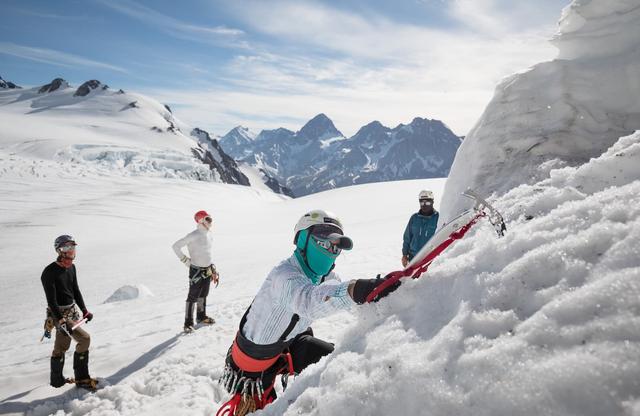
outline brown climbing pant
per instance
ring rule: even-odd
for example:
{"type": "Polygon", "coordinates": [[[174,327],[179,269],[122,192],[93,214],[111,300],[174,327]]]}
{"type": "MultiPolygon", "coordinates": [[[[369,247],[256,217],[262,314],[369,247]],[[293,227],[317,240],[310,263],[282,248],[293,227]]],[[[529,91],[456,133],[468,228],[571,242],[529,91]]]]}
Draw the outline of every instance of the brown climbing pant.
{"type": "MultiPolygon", "coordinates": [[[[52,357],[59,357],[63,356],[70,346],[71,338],[61,330],[57,329],[52,357]]],[[[71,337],[77,342],[76,348],[76,352],[81,353],[88,351],[90,343],[90,334],[80,327],[72,331],[71,337]]]]}

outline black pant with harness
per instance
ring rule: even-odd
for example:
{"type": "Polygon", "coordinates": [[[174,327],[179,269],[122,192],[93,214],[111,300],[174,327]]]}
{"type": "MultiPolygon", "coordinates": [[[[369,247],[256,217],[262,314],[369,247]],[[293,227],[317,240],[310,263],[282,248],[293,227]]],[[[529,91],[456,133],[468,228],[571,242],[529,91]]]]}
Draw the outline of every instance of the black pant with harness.
{"type": "Polygon", "coordinates": [[[193,312],[194,306],[197,305],[197,320],[201,321],[207,317],[206,312],[206,298],[209,292],[211,282],[212,270],[212,266],[203,267],[199,267],[191,265],[189,268],[189,289],[186,301],[185,322],[185,327],[194,325],[193,312]]]}
{"type": "Polygon", "coordinates": [[[297,375],[310,365],[317,362],[323,357],[334,351],[334,345],[314,337],[311,327],[289,340],[285,340],[299,320],[299,316],[294,314],[289,325],[276,343],[266,345],[256,344],[246,338],[242,332],[250,306],[242,318],[239,330],[226,358],[226,365],[221,381],[226,390],[234,396],[220,408],[217,415],[242,415],[255,410],[263,408],[277,398],[274,388],[276,376],[282,373],[282,383],[285,388],[289,375],[297,375]]]}

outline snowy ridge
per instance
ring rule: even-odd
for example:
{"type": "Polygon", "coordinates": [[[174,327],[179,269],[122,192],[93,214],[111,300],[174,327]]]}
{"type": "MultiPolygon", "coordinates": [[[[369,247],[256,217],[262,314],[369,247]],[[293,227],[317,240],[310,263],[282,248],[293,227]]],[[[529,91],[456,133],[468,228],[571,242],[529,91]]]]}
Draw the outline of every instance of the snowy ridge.
{"type": "MultiPolygon", "coordinates": [[[[0,141],[0,156],[4,160],[13,157],[33,160],[34,170],[41,164],[48,164],[52,161],[74,165],[85,174],[108,174],[153,176],[211,181],[248,185],[248,181],[238,169],[236,164],[215,144],[206,143],[190,137],[191,128],[174,117],[169,107],[142,95],[123,91],[113,91],[96,80],[88,81],[76,89],[60,78],[46,85],[29,89],[15,89],[0,91],[0,121],[3,126],[3,135],[0,141]]],[[[22,169],[10,162],[2,165],[2,171],[22,169]]]]}
{"type": "Polygon", "coordinates": [[[291,197],[293,197],[293,195],[289,189],[283,186],[268,172],[264,169],[252,166],[246,163],[242,162],[239,165],[242,172],[249,180],[252,187],[259,189],[269,189],[274,192],[280,194],[291,197]]]}
{"type": "Polygon", "coordinates": [[[637,81],[640,76],[640,0],[593,0],[589,1],[575,1],[564,10],[559,33],[552,42],[559,48],[559,59],[539,64],[528,71],[505,79],[496,89],[494,97],[477,123],[465,139],[452,166],[443,203],[443,220],[447,220],[464,206],[464,202],[459,196],[468,186],[487,194],[501,194],[522,183],[532,183],[547,177],[551,168],[567,165],[575,166],[601,154],[621,137],[640,129],[640,85],[637,81]]]}

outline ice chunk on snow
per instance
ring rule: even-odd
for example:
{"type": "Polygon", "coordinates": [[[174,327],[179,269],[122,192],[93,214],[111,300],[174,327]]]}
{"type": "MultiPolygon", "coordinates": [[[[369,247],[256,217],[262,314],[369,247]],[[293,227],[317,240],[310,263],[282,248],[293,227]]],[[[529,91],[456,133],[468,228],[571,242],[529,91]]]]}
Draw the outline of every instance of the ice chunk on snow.
{"type": "Polygon", "coordinates": [[[153,293],[144,285],[140,284],[135,286],[125,285],[119,288],[110,296],[103,303],[107,303],[123,301],[129,300],[136,299],[140,297],[144,297],[153,296],[153,293]]]}

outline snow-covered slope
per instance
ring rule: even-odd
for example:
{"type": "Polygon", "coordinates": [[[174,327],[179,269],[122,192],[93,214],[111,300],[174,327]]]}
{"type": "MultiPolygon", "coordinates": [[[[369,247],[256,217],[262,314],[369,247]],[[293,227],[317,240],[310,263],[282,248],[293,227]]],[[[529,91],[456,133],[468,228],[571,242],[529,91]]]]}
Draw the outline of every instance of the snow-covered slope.
{"type": "MultiPolygon", "coordinates": [[[[415,207],[415,195],[421,188],[432,188],[439,198],[444,180],[363,185],[292,200],[270,191],[235,185],[140,176],[84,175],[62,171],[57,163],[39,166],[40,177],[29,174],[0,177],[0,199],[3,211],[0,227],[0,260],[3,264],[0,297],[0,331],[7,335],[0,338],[0,411],[44,415],[61,411],[74,414],[178,414],[211,413],[224,397],[216,382],[223,365],[223,360],[240,318],[270,268],[292,252],[292,229],[301,214],[318,206],[340,213],[359,249],[343,256],[338,263],[344,278],[372,276],[399,265],[402,228],[415,207]],[[51,340],[40,344],[45,304],[39,273],[53,258],[52,240],[60,233],[71,233],[79,242],[77,264],[80,288],[95,318],[87,327],[92,336],[92,373],[112,385],[94,395],[81,395],[73,389],[53,389],[47,385],[51,340]],[[186,270],[170,248],[172,243],[194,228],[193,212],[205,208],[214,216],[214,252],[222,283],[209,296],[209,313],[217,319],[215,327],[199,329],[193,337],[180,336],[187,286],[186,270]],[[393,212],[372,199],[382,193],[399,202],[393,212]],[[381,245],[380,236],[387,236],[381,245]]],[[[345,313],[318,322],[314,327],[323,338],[334,341],[354,318],[345,313]]],[[[68,363],[66,373],[73,371],[68,363]]]]}
{"type": "MultiPolygon", "coordinates": [[[[31,160],[35,170],[40,163],[57,162],[69,169],[100,174],[115,172],[122,175],[141,175],[185,178],[248,185],[248,181],[238,169],[237,165],[219,147],[215,148],[204,141],[191,136],[193,129],[185,125],[175,118],[168,107],[142,95],[123,91],[115,91],[95,80],[89,81],[74,89],[64,79],[59,78],[44,86],[28,89],[0,90],[0,123],[3,127],[0,143],[0,152],[5,158],[9,155],[31,160]]],[[[21,168],[3,164],[3,170],[21,168]]]]}
{"type": "Polygon", "coordinates": [[[240,162],[239,166],[243,174],[249,179],[250,185],[255,188],[264,190],[268,189],[276,193],[292,197],[294,196],[289,189],[283,186],[272,176],[266,171],[264,169],[252,166],[244,162],[240,162]]]}
{"type": "Polygon", "coordinates": [[[379,304],[360,308],[357,322],[351,325],[334,354],[306,373],[264,414],[371,415],[403,414],[491,416],[530,415],[638,415],[640,411],[640,163],[640,132],[620,140],[602,156],[580,167],[552,170],[550,179],[516,188],[495,203],[508,220],[508,234],[499,240],[488,225],[462,240],[432,265],[427,277],[407,284],[379,304]]]}
{"type": "Polygon", "coordinates": [[[503,193],[522,183],[533,183],[548,176],[550,169],[565,165],[578,165],[598,156],[622,136],[627,135],[640,128],[640,4],[640,0],[592,0],[588,1],[575,1],[563,11],[558,34],[553,41],[560,51],[557,60],[538,64],[529,71],[506,78],[496,89],[494,97],[459,149],[448,180],[441,219],[446,220],[456,213],[464,203],[459,194],[468,186],[486,193],[503,193]]]}
{"type": "MultiPolygon", "coordinates": [[[[0,260],[3,264],[0,328],[6,336],[0,338],[0,413],[95,415],[111,414],[140,415],[211,414],[228,398],[216,381],[221,374],[224,357],[241,316],[269,269],[292,251],[291,232],[298,216],[310,208],[323,207],[339,213],[356,247],[339,258],[336,270],[345,279],[369,277],[398,268],[402,230],[415,206],[415,191],[431,187],[439,201],[444,180],[407,181],[346,187],[293,200],[248,187],[143,177],[64,177],[52,173],[43,178],[0,178],[0,195],[5,212],[0,228],[0,260]],[[87,326],[92,335],[92,372],[109,385],[95,394],[83,394],[71,389],[55,390],[47,386],[48,357],[52,343],[38,344],[45,305],[38,273],[52,258],[51,239],[63,232],[72,232],[80,243],[77,263],[82,291],[95,319],[87,326]],[[179,335],[187,283],[184,269],[169,246],[193,227],[192,212],[204,208],[213,213],[215,224],[215,256],[223,283],[209,297],[209,310],[218,323],[186,337],[179,335]]],[[[416,414],[443,415],[637,415],[640,408],[640,184],[639,173],[640,133],[622,139],[601,157],[579,167],[552,170],[550,179],[516,188],[495,203],[504,213],[510,230],[499,240],[489,225],[479,226],[432,265],[427,276],[406,285],[380,303],[361,307],[316,322],[313,326],[318,337],[337,343],[337,351],[295,379],[284,394],[262,414],[361,415],[416,414]]]]}

